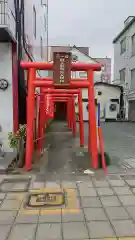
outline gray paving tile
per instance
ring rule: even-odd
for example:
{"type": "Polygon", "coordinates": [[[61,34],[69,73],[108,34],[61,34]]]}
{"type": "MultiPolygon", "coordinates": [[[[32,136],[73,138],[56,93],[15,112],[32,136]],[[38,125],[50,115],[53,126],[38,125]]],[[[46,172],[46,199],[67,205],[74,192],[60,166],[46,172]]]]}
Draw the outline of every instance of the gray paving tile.
{"type": "Polygon", "coordinates": [[[90,180],[86,182],[78,182],[77,185],[79,189],[88,188],[92,188],[93,186],[92,180],[91,182],[90,180]]]}
{"type": "Polygon", "coordinates": [[[109,187],[108,181],[104,180],[95,180],[93,181],[95,186],[98,187],[109,187]]]}
{"type": "MultiPolygon", "coordinates": [[[[9,200],[18,200],[18,193],[7,193],[6,196],[6,198],[4,199],[9,200]]],[[[25,196],[25,193],[22,194],[25,196]]]]}
{"type": "Polygon", "coordinates": [[[77,177],[77,181],[75,182],[80,182],[80,181],[84,182],[88,182],[91,181],[91,177],[87,175],[80,175],[78,176],[77,177]]]}
{"type": "Polygon", "coordinates": [[[62,240],[61,231],[61,224],[58,223],[52,224],[53,223],[49,224],[45,223],[47,224],[39,224],[38,227],[36,236],[36,240],[48,240],[46,239],[51,240],[62,240]]]}
{"type": "Polygon", "coordinates": [[[106,188],[108,187],[104,188],[100,187],[102,188],[96,188],[97,192],[99,196],[110,196],[114,195],[114,193],[112,189],[110,188],[106,188]]]}
{"type": "Polygon", "coordinates": [[[83,222],[72,222],[68,223],[63,223],[63,232],[64,240],[66,239],[71,240],[85,239],[89,238],[88,235],[87,229],[85,223],[83,222]]]}
{"type": "Polygon", "coordinates": [[[118,195],[132,195],[132,193],[129,187],[127,186],[123,187],[113,187],[114,192],[118,195]]]}
{"type": "Polygon", "coordinates": [[[12,224],[14,221],[17,214],[17,211],[0,211],[0,225],[3,224],[12,224]]]}
{"type": "Polygon", "coordinates": [[[121,180],[121,177],[118,175],[108,175],[107,178],[109,180],[121,180]]]}
{"type": "Polygon", "coordinates": [[[126,184],[124,180],[120,179],[122,180],[108,180],[109,184],[114,187],[121,187],[125,185],[126,184]]]}
{"type": "Polygon", "coordinates": [[[63,189],[64,188],[68,188],[72,189],[77,188],[76,182],[62,181],[61,185],[63,189]]]}
{"type": "Polygon", "coordinates": [[[103,220],[103,221],[107,220],[107,219],[106,215],[103,209],[101,208],[84,208],[84,213],[86,217],[86,220],[89,221],[98,221],[103,220]]]}
{"type": "Polygon", "coordinates": [[[2,182],[0,187],[1,191],[6,192],[19,192],[17,191],[23,192],[27,190],[29,185],[29,181],[30,181],[29,179],[25,179],[15,178],[11,177],[11,178],[4,179],[3,182],[2,182]]]}
{"type": "Polygon", "coordinates": [[[12,191],[25,191],[26,187],[27,189],[27,184],[29,183],[25,182],[21,182],[23,183],[19,182],[21,183],[15,183],[12,189],[12,191]]]}
{"type": "Polygon", "coordinates": [[[131,195],[127,196],[119,196],[120,201],[121,201],[124,206],[135,206],[135,196],[129,196],[131,195]]]}
{"type": "Polygon", "coordinates": [[[75,199],[73,198],[65,198],[65,208],[69,209],[76,208],[74,209],[78,208],[77,209],[80,208],[81,208],[80,199],[80,197],[76,197],[75,199]]]}
{"type": "Polygon", "coordinates": [[[90,188],[86,187],[85,188],[81,188],[80,191],[80,196],[83,197],[93,197],[97,196],[96,190],[94,188],[90,188]]]}
{"type": "Polygon", "coordinates": [[[2,193],[0,193],[0,200],[3,200],[5,198],[6,194],[2,193]]]}
{"type": "Polygon", "coordinates": [[[120,220],[129,219],[129,215],[128,214],[124,208],[125,207],[109,207],[105,208],[105,210],[110,220],[120,220]]]}
{"type": "Polygon", "coordinates": [[[135,195],[135,188],[132,188],[132,191],[135,195]]]}
{"type": "Polygon", "coordinates": [[[18,210],[19,209],[21,205],[21,201],[17,200],[4,200],[1,205],[0,208],[0,210],[18,210]]]}
{"type": "Polygon", "coordinates": [[[53,182],[49,182],[49,181],[45,183],[45,187],[48,188],[60,188],[60,181],[53,182]]]}
{"type": "MultiPolygon", "coordinates": [[[[0,225],[0,240],[7,240],[7,238],[11,229],[11,225],[0,225]]],[[[14,238],[14,240],[15,240],[15,239],[14,238]]]]}
{"type": "Polygon", "coordinates": [[[84,207],[101,207],[101,203],[98,197],[82,197],[81,200],[83,208],[84,207]]]}
{"type": "Polygon", "coordinates": [[[0,190],[1,192],[5,192],[12,191],[13,185],[13,183],[4,182],[3,180],[3,183],[0,184],[0,190]]]}
{"type": "Polygon", "coordinates": [[[29,189],[38,189],[46,187],[45,186],[44,182],[39,182],[33,181],[35,182],[31,182],[29,189]]]}
{"type": "Polygon", "coordinates": [[[112,223],[115,233],[116,231],[116,236],[119,237],[130,237],[135,236],[135,225],[132,220],[122,220],[120,221],[112,221],[112,223]]]}
{"type": "Polygon", "coordinates": [[[8,240],[26,240],[24,239],[30,240],[34,240],[34,238],[36,230],[36,224],[17,224],[16,226],[15,224],[9,236],[8,240]]]}
{"type": "Polygon", "coordinates": [[[103,206],[106,207],[111,207],[120,206],[121,204],[121,203],[117,197],[115,196],[104,196],[100,197],[100,199],[102,203],[103,206]]]}
{"type": "Polygon", "coordinates": [[[94,239],[97,238],[102,238],[100,239],[104,238],[115,237],[115,234],[112,228],[112,227],[109,222],[105,221],[107,222],[103,221],[94,221],[96,222],[92,221],[94,222],[89,222],[88,225],[90,237],[91,239],[94,238],[94,239]]]}
{"type": "Polygon", "coordinates": [[[3,182],[3,181],[7,175],[0,175],[0,183],[3,182]]]}
{"type": "Polygon", "coordinates": [[[134,207],[130,206],[132,207],[127,207],[126,209],[128,212],[130,216],[134,221],[135,219],[135,205],[134,207]]]}
{"type": "Polygon", "coordinates": [[[36,214],[38,215],[29,214],[31,215],[27,214],[22,214],[24,215],[20,215],[16,217],[16,221],[15,219],[16,224],[19,223],[23,223],[21,224],[26,223],[30,223],[31,224],[39,222],[38,221],[38,216],[40,215],[36,214]]]}
{"type": "Polygon", "coordinates": [[[61,211],[62,211],[61,209],[59,210],[60,212],[56,211],[58,210],[46,210],[45,214],[40,214],[39,219],[39,223],[61,223],[61,211]]]}
{"type": "Polygon", "coordinates": [[[62,210],[62,222],[83,222],[84,220],[84,215],[82,210],[80,209],[78,213],[71,213],[73,212],[68,213],[64,213],[64,210],[62,210]]]}
{"type": "Polygon", "coordinates": [[[130,187],[135,187],[135,180],[131,179],[129,180],[125,180],[130,187]]]}

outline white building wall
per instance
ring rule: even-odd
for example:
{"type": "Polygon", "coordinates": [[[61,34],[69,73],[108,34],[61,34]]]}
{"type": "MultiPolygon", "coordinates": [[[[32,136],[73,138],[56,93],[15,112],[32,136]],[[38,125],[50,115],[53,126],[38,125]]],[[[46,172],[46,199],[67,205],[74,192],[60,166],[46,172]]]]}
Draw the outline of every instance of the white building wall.
{"type": "Polygon", "coordinates": [[[120,84],[120,76],[119,71],[124,68],[126,69],[126,75],[125,84],[122,85],[124,88],[125,95],[124,100],[125,106],[125,111],[126,119],[128,119],[128,108],[129,104],[128,101],[131,100],[135,99],[135,89],[131,89],[131,71],[134,67],[135,69],[135,56],[132,56],[132,35],[134,35],[135,33],[135,21],[124,34],[118,39],[116,43],[114,43],[114,75],[113,82],[117,84],[120,84]],[[125,36],[126,38],[126,50],[122,55],[121,52],[121,47],[120,43],[121,41],[125,36]]]}
{"type": "MultiPolygon", "coordinates": [[[[0,78],[4,78],[8,80],[9,84],[10,84],[8,89],[4,91],[4,92],[0,90],[0,129],[1,129],[0,136],[0,142],[2,142],[4,147],[4,151],[9,152],[13,150],[9,148],[8,141],[8,133],[13,130],[13,107],[12,84],[12,52],[11,43],[0,43],[0,78]]],[[[46,9],[47,8],[42,5],[40,0],[35,0],[29,1],[31,0],[25,0],[25,30],[26,40],[29,45],[33,46],[33,59],[36,61],[46,61],[46,55],[47,35],[47,30],[45,27],[46,10],[46,9]],[[37,30],[36,37],[35,39],[33,28],[33,5],[35,5],[36,11],[36,28],[37,30]],[[40,37],[42,37],[43,43],[43,51],[45,50],[43,59],[41,59],[41,42],[40,37]]],[[[15,36],[15,31],[14,8],[14,0],[8,0],[8,4],[6,9],[7,13],[7,20],[6,25],[13,35],[15,36]]],[[[43,71],[39,74],[41,75],[44,74],[43,71]]],[[[0,27],[2,27],[1,24],[0,27]]]]}
{"type": "Polygon", "coordinates": [[[11,35],[12,33],[14,40],[16,38],[15,34],[16,36],[16,29],[15,16],[14,1],[15,0],[8,0],[8,8],[7,9],[8,13],[7,17],[8,19],[7,18],[9,30],[11,31],[11,35]]]}
{"type": "MultiPolygon", "coordinates": [[[[79,51],[75,48],[73,48],[71,52],[73,54],[71,55],[76,55],[78,59],[78,61],[76,62],[83,63],[97,63],[96,61],[89,57],[85,55],[79,51]]],[[[84,74],[83,75],[85,76],[81,77],[83,72],[78,72],[72,72],[71,76],[73,77],[71,78],[87,78],[87,74],[85,71],[84,73],[83,71],[84,74]]],[[[94,82],[98,82],[101,81],[101,71],[97,72],[95,72],[94,75],[94,82]]],[[[82,89],[82,98],[84,99],[88,99],[88,90],[86,89],[82,89]]]]}
{"type": "Polygon", "coordinates": [[[4,78],[4,79],[8,80],[9,86],[5,91],[0,90],[0,129],[1,127],[0,136],[0,142],[2,142],[4,146],[4,150],[5,152],[9,152],[13,150],[9,148],[8,141],[8,132],[13,131],[13,105],[12,86],[12,58],[11,43],[0,43],[0,78],[4,78]]]}
{"type": "Polygon", "coordinates": [[[14,39],[15,39],[15,15],[14,4],[14,0],[1,0],[0,3],[0,28],[6,27],[9,32],[14,39]]]}
{"type": "Polygon", "coordinates": [[[128,85],[126,86],[130,89],[131,80],[131,76],[130,71],[131,69],[135,68],[135,56],[132,56],[132,43],[131,38],[135,33],[135,21],[130,28],[122,35],[114,45],[114,81],[118,83],[120,83],[120,79],[119,72],[121,69],[126,68],[126,82],[128,85]],[[126,38],[126,53],[125,51],[122,55],[121,52],[121,47],[120,43],[121,41],[125,36],[126,38]]]}
{"type": "Polygon", "coordinates": [[[107,101],[108,103],[110,99],[119,99],[120,101],[120,96],[121,92],[119,88],[114,88],[110,86],[102,85],[95,85],[94,89],[95,91],[95,97],[98,101],[100,104],[100,111],[101,117],[104,117],[104,111],[107,101]],[[100,97],[98,94],[99,91],[103,93],[102,94],[100,97]]]}
{"type": "MultiPolygon", "coordinates": [[[[87,56],[79,51],[75,48],[73,48],[71,52],[73,54],[71,55],[76,55],[78,59],[78,61],[76,62],[83,63],[97,63],[95,60],[87,56]]],[[[101,81],[101,71],[99,72],[95,72],[94,75],[94,82],[101,81]]],[[[73,78],[77,77],[75,78],[80,78],[82,76],[81,72],[76,72],[76,76],[74,71],[73,73],[72,71],[72,76],[73,78]]],[[[84,78],[88,76],[87,75],[85,72],[84,77],[84,78]]]]}
{"type": "Polygon", "coordinates": [[[47,44],[47,8],[46,6],[41,4],[42,1],[36,0],[29,1],[25,0],[25,31],[26,39],[28,42],[33,48],[33,57],[35,61],[46,61],[47,59],[47,48],[46,50],[47,44]],[[36,27],[36,38],[34,35],[34,23],[33,12],[33,8],[35,5],[36,13],[36,18],[37,22],[36,27]],[[43,41],[43,47],[44,57],[42,60],[41,55],[41,36],[43,41]]]}
{"type": "MultiPolygon", "coordinates": [[[[103,85],[99,84],[101,85],[96,85],[94,86],[95,98],[97,99],[100,104],[100,115],[102,119],[104,116],[104,110],[107,103],[111,99],[119,99],[120,101],[120,96],[121,92],[119,88],[115,88],[104,85],[103,85]],[[99,91],[103,93],[102,94],[100,97],[98,94],[99,91]]],[[[85,94],[84,91],[82,91],[83,99],[87,99],[85,94]]],[[[78,105],[76,105],[76,113],[78,113],[78,105]]]]}

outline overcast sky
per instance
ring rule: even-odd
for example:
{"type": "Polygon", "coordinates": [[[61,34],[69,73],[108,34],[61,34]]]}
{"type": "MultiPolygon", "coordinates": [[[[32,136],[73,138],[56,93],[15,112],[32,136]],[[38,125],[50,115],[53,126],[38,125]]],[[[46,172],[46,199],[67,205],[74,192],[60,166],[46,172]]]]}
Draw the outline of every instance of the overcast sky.
{"type": "Polygon", "coordinates": [[[67,45],[86,46],[90,47],[90,55],[93,57],[103,57],[108,56],[108,57],[113,55],[113,46],[112,41],[115,36],[121,31],[124,25],[124,20],[130,15],[135,15],[135,0],[48,0],[49,4],[49,45],[67,45]]]}

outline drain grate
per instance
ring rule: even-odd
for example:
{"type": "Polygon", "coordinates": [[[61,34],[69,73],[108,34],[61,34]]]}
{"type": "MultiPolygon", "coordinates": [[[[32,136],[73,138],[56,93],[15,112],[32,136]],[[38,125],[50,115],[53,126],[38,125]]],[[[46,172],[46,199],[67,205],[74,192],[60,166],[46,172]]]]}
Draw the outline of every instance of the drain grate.
{"type": "Polygon", "coordinates": [[[12,192],[26,192],[28,191],[31,179],[32,178],[27,179],[23,179],[14,178],[10,179],[4,179],[0,184],[0,192],[6,193],[9,192],[9,193],[12,192]]]}
{"type": "Polygon", "coordinates": [[[45,207],[43,208],[47,207],[50,207],[57,206],[55,207],[62,206],[65,204],[65,194],[62,192],[47,192],[45,193],[41,193],[29,194],[27,199],[26,204],[27,207],[36,208],[45,207]]]}

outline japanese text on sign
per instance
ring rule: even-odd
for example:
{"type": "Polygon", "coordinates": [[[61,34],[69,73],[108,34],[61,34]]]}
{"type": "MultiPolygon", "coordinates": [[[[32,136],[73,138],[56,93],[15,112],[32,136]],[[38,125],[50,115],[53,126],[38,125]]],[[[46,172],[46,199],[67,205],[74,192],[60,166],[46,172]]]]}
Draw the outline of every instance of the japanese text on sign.
{"type": "Polygon", "coordinates": [[[60,83],[64,83],[64,79],[65,75],[64,77],[65,73],[65,59],[64,58],[60,58],[60,83]]]}
{"type": "Polygon", "coordinates": [[[71,77],[71,53],[63,52],[54,52],[53,59],[54,59],[53,72],[54,83],[57,84],[68,84],[71,77]]]}

